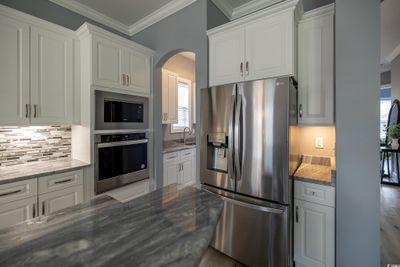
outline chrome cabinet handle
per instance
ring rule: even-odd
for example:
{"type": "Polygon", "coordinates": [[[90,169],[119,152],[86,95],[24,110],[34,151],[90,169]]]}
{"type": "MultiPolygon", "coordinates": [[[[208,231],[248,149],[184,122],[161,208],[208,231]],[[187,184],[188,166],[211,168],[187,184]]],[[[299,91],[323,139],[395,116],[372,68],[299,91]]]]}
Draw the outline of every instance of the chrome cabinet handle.
{"type": "Polygon", "coordinates": [[[7,196],[15,194],[20,193],[22,192],[21,188],[20,190],[17,190],[4,193],[0,194],[0,198],[1,197],[7,196]]]}
{"type": "Polygon", "coordinates": [[[303,114],[303,108],[301,103],[299,106],[299,117],[302,118],[303,114]]]}
{"type": "Polygon", "coordinates": [[[234,129],[234,154],[235,160],[234,158],[235,166],[236,180],[239,181],[241,180],[241,157],[240,153],[241,149],[241,136],[240,131],[242,126],[241,123],[242,123],[240,119],[242,110],[242,97],[241,95],[237,95],[237,102],[235,110],[235,119],[234,124],[235,122],[234,129]]]}
{"type": "Polygon", "coordinates": [[[240,71],[242,77],[243,75],[243,62],[241,62],[240,65],[240,71]]]}
{"type": "Polygon", "coordinates": [[[74,179],[70,178],[68,179],[67,179],[59,181],[54,182],[54,184],[60,184],[69,182],[73,180],[74,179]]]}
{"type": "Polygon", "coordinates": [[[235,96],[231,96],[231,103],[229,119],[228,128],[229,137],[228,138],[228,163],[227,161],[228,167],[228,176],[230,179],[234,179],[234,164],[233,160],[234,148],[234,141],[232,137],[234,136],[234,132],[233,125],[234,120],[235,102],[235,96]]]}
{"type": "Polygon", "coordinates": [[[125,74],[122,74],[123,84],[125,87],[126,83],[126,78],[125,74]]]}
{"type": "Polygon", "coordinates": [[[25,107],[26,108],[25,113],[25,117],[28,118],[29,116],[29,104],[26,104],[25,107]]]}
{"type": "Polygon", "coordinates": [[[42,215],[45,215],[45,201],[43,201],[42,204],[42,215]]]}
{"type": "Polygon", "coordinates": [[[38,105],[34,104],[34,118],[38,117],[37,116],[37,106],[38,105]]]}
{"type": "Polygon", "coordinates": [[[250,62],[246,61],[246,75],[249,75],[249,63],[250,62]]]}
{"type": "Polygon", "coordinates": [[[298,223],[299,219],[298,210],[298,206],[296,206],[296,223],[298,223]]]}
{"type": "Polygon", "coordinates": [[[37,217],[36,216],[36,203],[34,203],[33,206],[33,218],[37,217]]]}
{"type": "Polygon", "coordinates": [[[128,77],[128,85],[131,85],[132,84],[131,80],[131,76],[129,74],[128,77]]]}

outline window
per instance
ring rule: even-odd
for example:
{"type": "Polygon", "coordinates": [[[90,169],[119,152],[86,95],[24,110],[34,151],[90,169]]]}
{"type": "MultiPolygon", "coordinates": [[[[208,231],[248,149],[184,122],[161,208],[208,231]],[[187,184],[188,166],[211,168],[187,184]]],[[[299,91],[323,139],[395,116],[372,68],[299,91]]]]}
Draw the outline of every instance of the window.
{"type": "Polygon", "coordinates": [[[390,86],[382,86],[380,92],[380,137],[381,139],[385,139],[386,135],[385,130],[386,132],[387,121],[392,102],[391,97],[391,90],[390,86]]]}
{"type": "Polygon", "coordinates": [[[178,96],[178,123],[172,125],[171,130],[172,133],[183,132],[184,128],[187,127],[191,128],[191,104],[190,106],[191,100],[191,81],[182,78],[178,78],[178,88],[177,92],[178,96]]]}

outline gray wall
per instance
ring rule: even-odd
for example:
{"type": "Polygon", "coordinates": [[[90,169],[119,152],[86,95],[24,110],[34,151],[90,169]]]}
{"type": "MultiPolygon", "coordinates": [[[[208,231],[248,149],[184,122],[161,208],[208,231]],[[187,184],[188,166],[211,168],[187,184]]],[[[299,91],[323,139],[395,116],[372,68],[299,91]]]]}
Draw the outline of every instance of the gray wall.
{"type": "Polygon", "coordinates": [[[7,6],[31,15],[48,21],[70,29],[75,30],[79,28],[84,22],[88,22],[92,24],[103,28],[109,31],[117,34],[128,39],[130,37],[88,18],[80,15],[74,12],[64,8],[47,0],[0,0],[0,4],[7,6]]]}
{"type": "MultiPolygon", "coordinates": [[[[132,37],[133,40],[155,50],[156,54],[154,58],[153,92],[154,106],[154,142],[155,151],[154,155],[156,183],[158,188],[162,186],[162,175],[163,171],[162,160],[162,132],[161,115],[162,111],[161,76],[161,67],[169,58],[179,51],[190,51],[196,53],[196,99],[199,99],[199,89],[207,87],[208,81],[208,51],[206,31],[207,27],[207,0],[199,0],[172,15],[153,25],[132,37]]],[[[198,111],[200,105],[196,105],[198,111]]],[[[197,152],[197,157],[199,160],[199,155],[197,152]]]]}
{"type": "Polygon", "coordinates": [[[336,106],[337,160],[336,257],[338,267],[352,267],[356,266],[371,267],[380,266],[380,227],[379,223],[380,209],[379,158],[379,100],[380,67],[379,63],[380,57],[380,2],[375,0],[336,0],[336,106]]]}

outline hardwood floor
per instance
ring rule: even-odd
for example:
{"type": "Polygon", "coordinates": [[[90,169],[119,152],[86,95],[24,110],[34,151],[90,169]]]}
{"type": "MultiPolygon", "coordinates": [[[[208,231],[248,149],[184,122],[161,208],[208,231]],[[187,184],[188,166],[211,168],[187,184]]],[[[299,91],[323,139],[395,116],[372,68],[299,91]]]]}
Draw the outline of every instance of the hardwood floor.
{"type": "Polygon", "coordinates": [[[227,256],[223,254],[211,247],[209,247],[199,266],[200,267],[246,267],[227,256]]]}
{"type": "Polygon", "coordinates": [[[381,190],[381,266],[386,266],[389,264],[400,264],[400,187],[394,186],[382,185],[381,190]]]}

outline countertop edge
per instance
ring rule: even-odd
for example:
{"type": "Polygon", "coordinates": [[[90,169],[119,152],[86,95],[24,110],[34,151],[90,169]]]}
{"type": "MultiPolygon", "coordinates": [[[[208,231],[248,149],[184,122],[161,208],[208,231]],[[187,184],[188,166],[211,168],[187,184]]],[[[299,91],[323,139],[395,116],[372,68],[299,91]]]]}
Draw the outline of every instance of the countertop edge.
{"type": "MultiPolygon", "coordinates": [[[[34,172],[28,174],[15,177],[6,178],[2,179],[0,176],[0,185],[16,182],[22,181],[35,178],[39,178],[45,176],[57,174],[69,171],[72,171],[80,169],[86,167],[90,166],[92,164],[72,159],[70,163],[74,162],[75,166],[70,166],[60,167],[56,169],[46,171],[42,171],[34,172]]],[[[48,164],[51,162],[46,162],[43,164],[48,164]]],[[[21,167],[28,167],[30,166],[25,166],[21,165],[21,167]]],[[[0,170],[0,174],[1,176],[1,172],[0,170]]]]}

